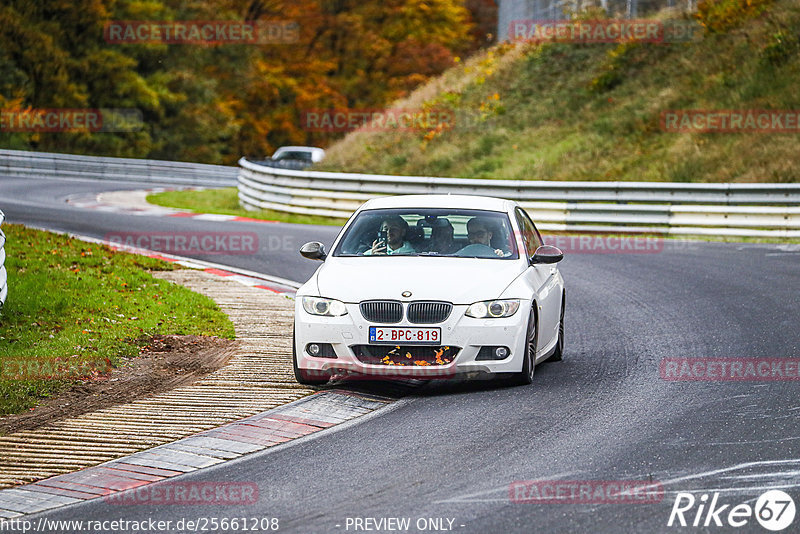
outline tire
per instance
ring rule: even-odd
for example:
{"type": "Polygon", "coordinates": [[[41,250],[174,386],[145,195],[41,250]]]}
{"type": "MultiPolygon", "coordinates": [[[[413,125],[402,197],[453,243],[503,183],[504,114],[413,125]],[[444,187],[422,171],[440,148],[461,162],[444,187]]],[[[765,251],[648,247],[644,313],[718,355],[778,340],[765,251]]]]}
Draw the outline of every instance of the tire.
{"type": "Polygon", "coordinates": [[[522,371],[514,375],[512,381],[516,385],[528,385],[532,383],[535,370],[535,363],[537,343],[537,334],[536,330],[537,326],[535,313],[531,310],[526,335],[526,341],[523,365],[522,371]]]}
{"type": "Polygon", "coordinates": [[[326,384],[330,380],[330,375],[325,375],[323,371],[316,372],[299,368],[297,363],[296,346],[295,334],[293,329],[292,342],[292,358],[294,375],[297,382],[302,385],[313,386],[318,386],[326,384]]]}
{"type": "Polygon", "coordinates": [[[565,303],[565,297],[562,297],[562,302],[558,333],[558,339],[554,353],[545,361],[549,362],[563,361],[564,347],[564,325],[565,303]]]}

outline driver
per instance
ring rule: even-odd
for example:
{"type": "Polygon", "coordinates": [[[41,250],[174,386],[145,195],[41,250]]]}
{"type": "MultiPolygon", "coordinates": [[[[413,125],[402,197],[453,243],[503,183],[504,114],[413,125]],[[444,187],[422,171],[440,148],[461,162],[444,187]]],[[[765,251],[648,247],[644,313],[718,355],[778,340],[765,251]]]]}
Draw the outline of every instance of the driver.
{"type": "Polygon", "coordinates": [[[372,248],[364,252],[364,255],[372,255],[415,254],[416,250],[412,246],[405,238],[408,231],[408,224],[401,216],[395,215],[382,220],[380,231],[387,231],[387,244],[376,239],[372,244],[372,248]]]}
{"type": "Polygon", "coordinates": [[[458,255],[483,257],[494,256],[504,256],[503,251],[499,249],[493,249],[491,245],[491,240],[493,236],[489,222],[483,218],[479,217],[475,217],[467,222],[467,229],[468,239],[470,244],[461,249],[457,253],[458,255]]]}

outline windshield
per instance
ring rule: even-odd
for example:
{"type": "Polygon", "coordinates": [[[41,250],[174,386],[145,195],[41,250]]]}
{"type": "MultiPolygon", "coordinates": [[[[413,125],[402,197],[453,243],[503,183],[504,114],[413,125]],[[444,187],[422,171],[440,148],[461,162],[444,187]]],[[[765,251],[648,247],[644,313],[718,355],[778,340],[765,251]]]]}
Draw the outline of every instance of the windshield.
{"type": "Polygon", "coordinates": [[[333,252],[333,256],[438,256],[498,259],[518,259],[518,254],[509,219],[505,213],[480,210],[448,209],[382,209],[361,211],[347,229],[333,252]]]}
{"type": "Polygon", "coordinates": [[[286,159],[295,160],[308,161],[312,161],[312,156],[311,152],[307,151],[280,151],[273,156],[272,160],[282,160],[286,159]]]}

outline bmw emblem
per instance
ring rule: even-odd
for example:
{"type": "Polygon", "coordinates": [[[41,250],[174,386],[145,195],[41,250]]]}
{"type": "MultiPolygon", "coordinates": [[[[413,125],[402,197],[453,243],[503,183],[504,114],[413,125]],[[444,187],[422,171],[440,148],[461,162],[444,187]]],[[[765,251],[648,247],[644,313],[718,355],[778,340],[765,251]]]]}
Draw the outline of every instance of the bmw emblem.
{"type": "Polygon", "coordinates": [[[413,294],[409,291],[404,291],[402,294],[403,297],[407,298],[411,296],[413,294]]]}

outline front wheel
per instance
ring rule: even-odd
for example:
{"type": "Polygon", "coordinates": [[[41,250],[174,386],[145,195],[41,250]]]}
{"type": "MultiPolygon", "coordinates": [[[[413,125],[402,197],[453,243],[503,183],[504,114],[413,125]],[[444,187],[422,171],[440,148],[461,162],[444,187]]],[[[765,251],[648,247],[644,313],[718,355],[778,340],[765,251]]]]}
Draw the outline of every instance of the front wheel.
{"type": "Polygon", "coordinates": [[[294,375],[296,380],[299,384],[311,386],[317,386],[326,384],[331,376],[328,373],[323,371],[316,371],[299,368],[297,363],[296,344],[294,330],[293,331],[292,358],[294,375]]]}
{"type": "Polygon", "coordinates": [[[514,376],[513,382],[517,385],[528,385],[532,383],[535,370],[535,362],[537,346],[536,331],[536,318],[534,312],[532,311],[529,319],[526,336],[526,341],[522,371],[514,376]]]}

